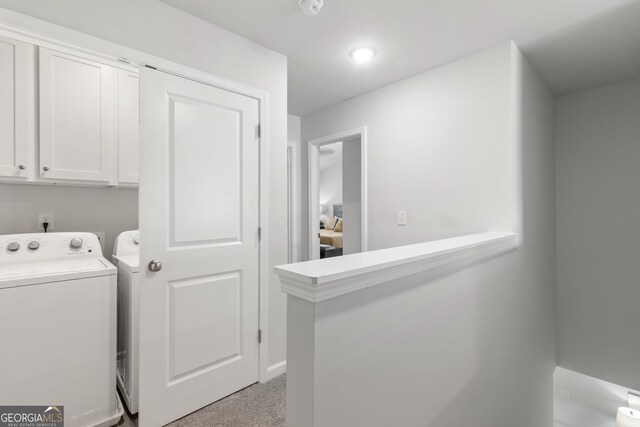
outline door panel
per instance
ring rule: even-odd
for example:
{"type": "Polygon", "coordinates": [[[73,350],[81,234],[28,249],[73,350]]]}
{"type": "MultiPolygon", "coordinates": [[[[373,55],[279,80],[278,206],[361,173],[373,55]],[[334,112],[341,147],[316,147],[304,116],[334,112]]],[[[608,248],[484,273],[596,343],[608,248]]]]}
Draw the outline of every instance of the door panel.
{"type": "Polygon", "coordinates": [[[242,212],[240,182],[242,144],[237,143],[241,137],[241,112],[225,107],[201,102],[197,100],[169,95],[169,106],[170,122],[173,127],[173,134],[170,140],[170,162],[173,166],[171,171],[173,184],[172,189],[173,208],[171,220],[171,245],[177,245],[199,243],[213,243],[239,241],[242,212]],[[216,140],[210,140],[210,135],[217,135],[216,140]],[[194,186],[193,182],[202,184],[194,186]]]}
{"type": "Polygon", "coordinates": [[[226,362],[232,361],[242,353],[241,346],[242,323],[240,297],[240,272],[234,272],[194,279],[181,280],[170,284],[170,346],[173,350],[170,361],[170,383],[181,379],[186,375],[201,372],[208,369],[213,369],[226,362]]]}
{"type": "Polygon", "coordinates": [[[33,94],[35,58],[35,46],[4,37],[0,37],[0,176],[26,180],[30,169],[34,165],[29,159],[29,149],[33,142],[34,125],[32,120],[34,105],[33,94]]]}
{"type": "Polygon", "coordinates": [[[104,64],[43,48],[40,49],[40,177],[47,179],[67,179],[110,182],[113,175],[114,131],[115,127],[114,109],[115,95],[115,69],[104,64]]]}
{"type": "Polygon", "coordinates": [[[140,426],[156,426],[168,423],[257,381],[259,377],[258,348],[258,298],[259,148],[256,129],[259,118],[258,100],[144,67],[140,72],[140,213],[141,267],[145,268],[150,259],[161,260],[163,268],[158,272],[142,272],[140,319],[140,426]]]}

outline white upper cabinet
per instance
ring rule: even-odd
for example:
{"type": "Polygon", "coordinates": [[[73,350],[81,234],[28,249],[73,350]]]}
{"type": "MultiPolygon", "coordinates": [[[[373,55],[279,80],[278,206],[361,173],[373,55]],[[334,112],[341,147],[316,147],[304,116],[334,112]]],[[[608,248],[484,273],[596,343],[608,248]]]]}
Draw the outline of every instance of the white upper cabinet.
{"type": "Polygon", "coordinates": [[[33,151],[35,130],[34,125],[34,80],[35,46],[8,38],[0,37],[0,177],[7,178],[14,181],[26,180],[35,166],[33,151]]]}
{"type": "Polygon", "coordinates": [[[113,179],[115,167],[114,161],[116,129],[115,104],[116,98],[116,69],[104,64],[80,57],[58,52],[44,48],[39,48],[39,60],[40,138],[40,178],[46,180],[71,180],[100,182],[108,185],[113,179]]]}
{"type": "Polygon", "coordinates": [[[124,70],[118,70],[118,180],[119,184],[127,184],[136,185],[139,181],[138,177],[139,147],[139,79],[137,73],[124,70]]]}

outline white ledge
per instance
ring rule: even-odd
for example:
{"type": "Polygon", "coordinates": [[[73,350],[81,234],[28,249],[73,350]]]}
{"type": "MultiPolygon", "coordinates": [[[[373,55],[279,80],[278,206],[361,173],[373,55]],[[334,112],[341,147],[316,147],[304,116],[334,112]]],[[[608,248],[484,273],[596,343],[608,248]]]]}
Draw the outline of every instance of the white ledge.
{"type": "Polygon", "coordinates": [[[275,273],[279,275],[283,292],[311,302],[319,302],[432,269],[456,262],[476,258],[481,258],[509,251],[517,247],[517,237],[516,233],[498,232],[487,232],[477,234],[367,252],[274,267],[275,273]]]}

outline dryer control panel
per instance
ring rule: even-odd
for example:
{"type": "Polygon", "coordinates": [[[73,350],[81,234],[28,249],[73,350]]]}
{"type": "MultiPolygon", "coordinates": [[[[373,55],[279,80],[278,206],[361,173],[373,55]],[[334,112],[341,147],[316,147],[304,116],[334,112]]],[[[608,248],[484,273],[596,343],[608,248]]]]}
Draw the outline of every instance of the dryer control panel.
{"type": "Polygon", "coordinates": [[[139,255],[140,245],[139,230],[129,230],[121,233],[116,239],[114,246],[113,255],[120,257],[132,255],[139,255]]]}
{"type": "Polygon", "coordinates": [[[102,250],[97,236],[92,233],[80,232],[76,233],[70,232],[55,233],[39,233],[4,235],[0,235],[0,264],[7,262],[15,263],[23,261],[28,262],[55,259],[66,259],[74,257],[93,258],[102,258],[102,250]]]}

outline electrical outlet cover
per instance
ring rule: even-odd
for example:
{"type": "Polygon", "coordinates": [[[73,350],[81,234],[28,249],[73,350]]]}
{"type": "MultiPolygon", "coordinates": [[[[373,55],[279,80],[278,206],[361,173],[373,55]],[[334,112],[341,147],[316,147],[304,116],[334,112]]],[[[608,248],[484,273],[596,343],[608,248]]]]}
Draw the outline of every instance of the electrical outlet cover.
{"type": "Polygon", "coordinates": [[[51,213],[38,213],[38,217],[37,228],[38,231],[44,231],[43,223],[48,221],[48,227],[47,231],[49,231],[53,230],[53,214],[51,213]]]}

